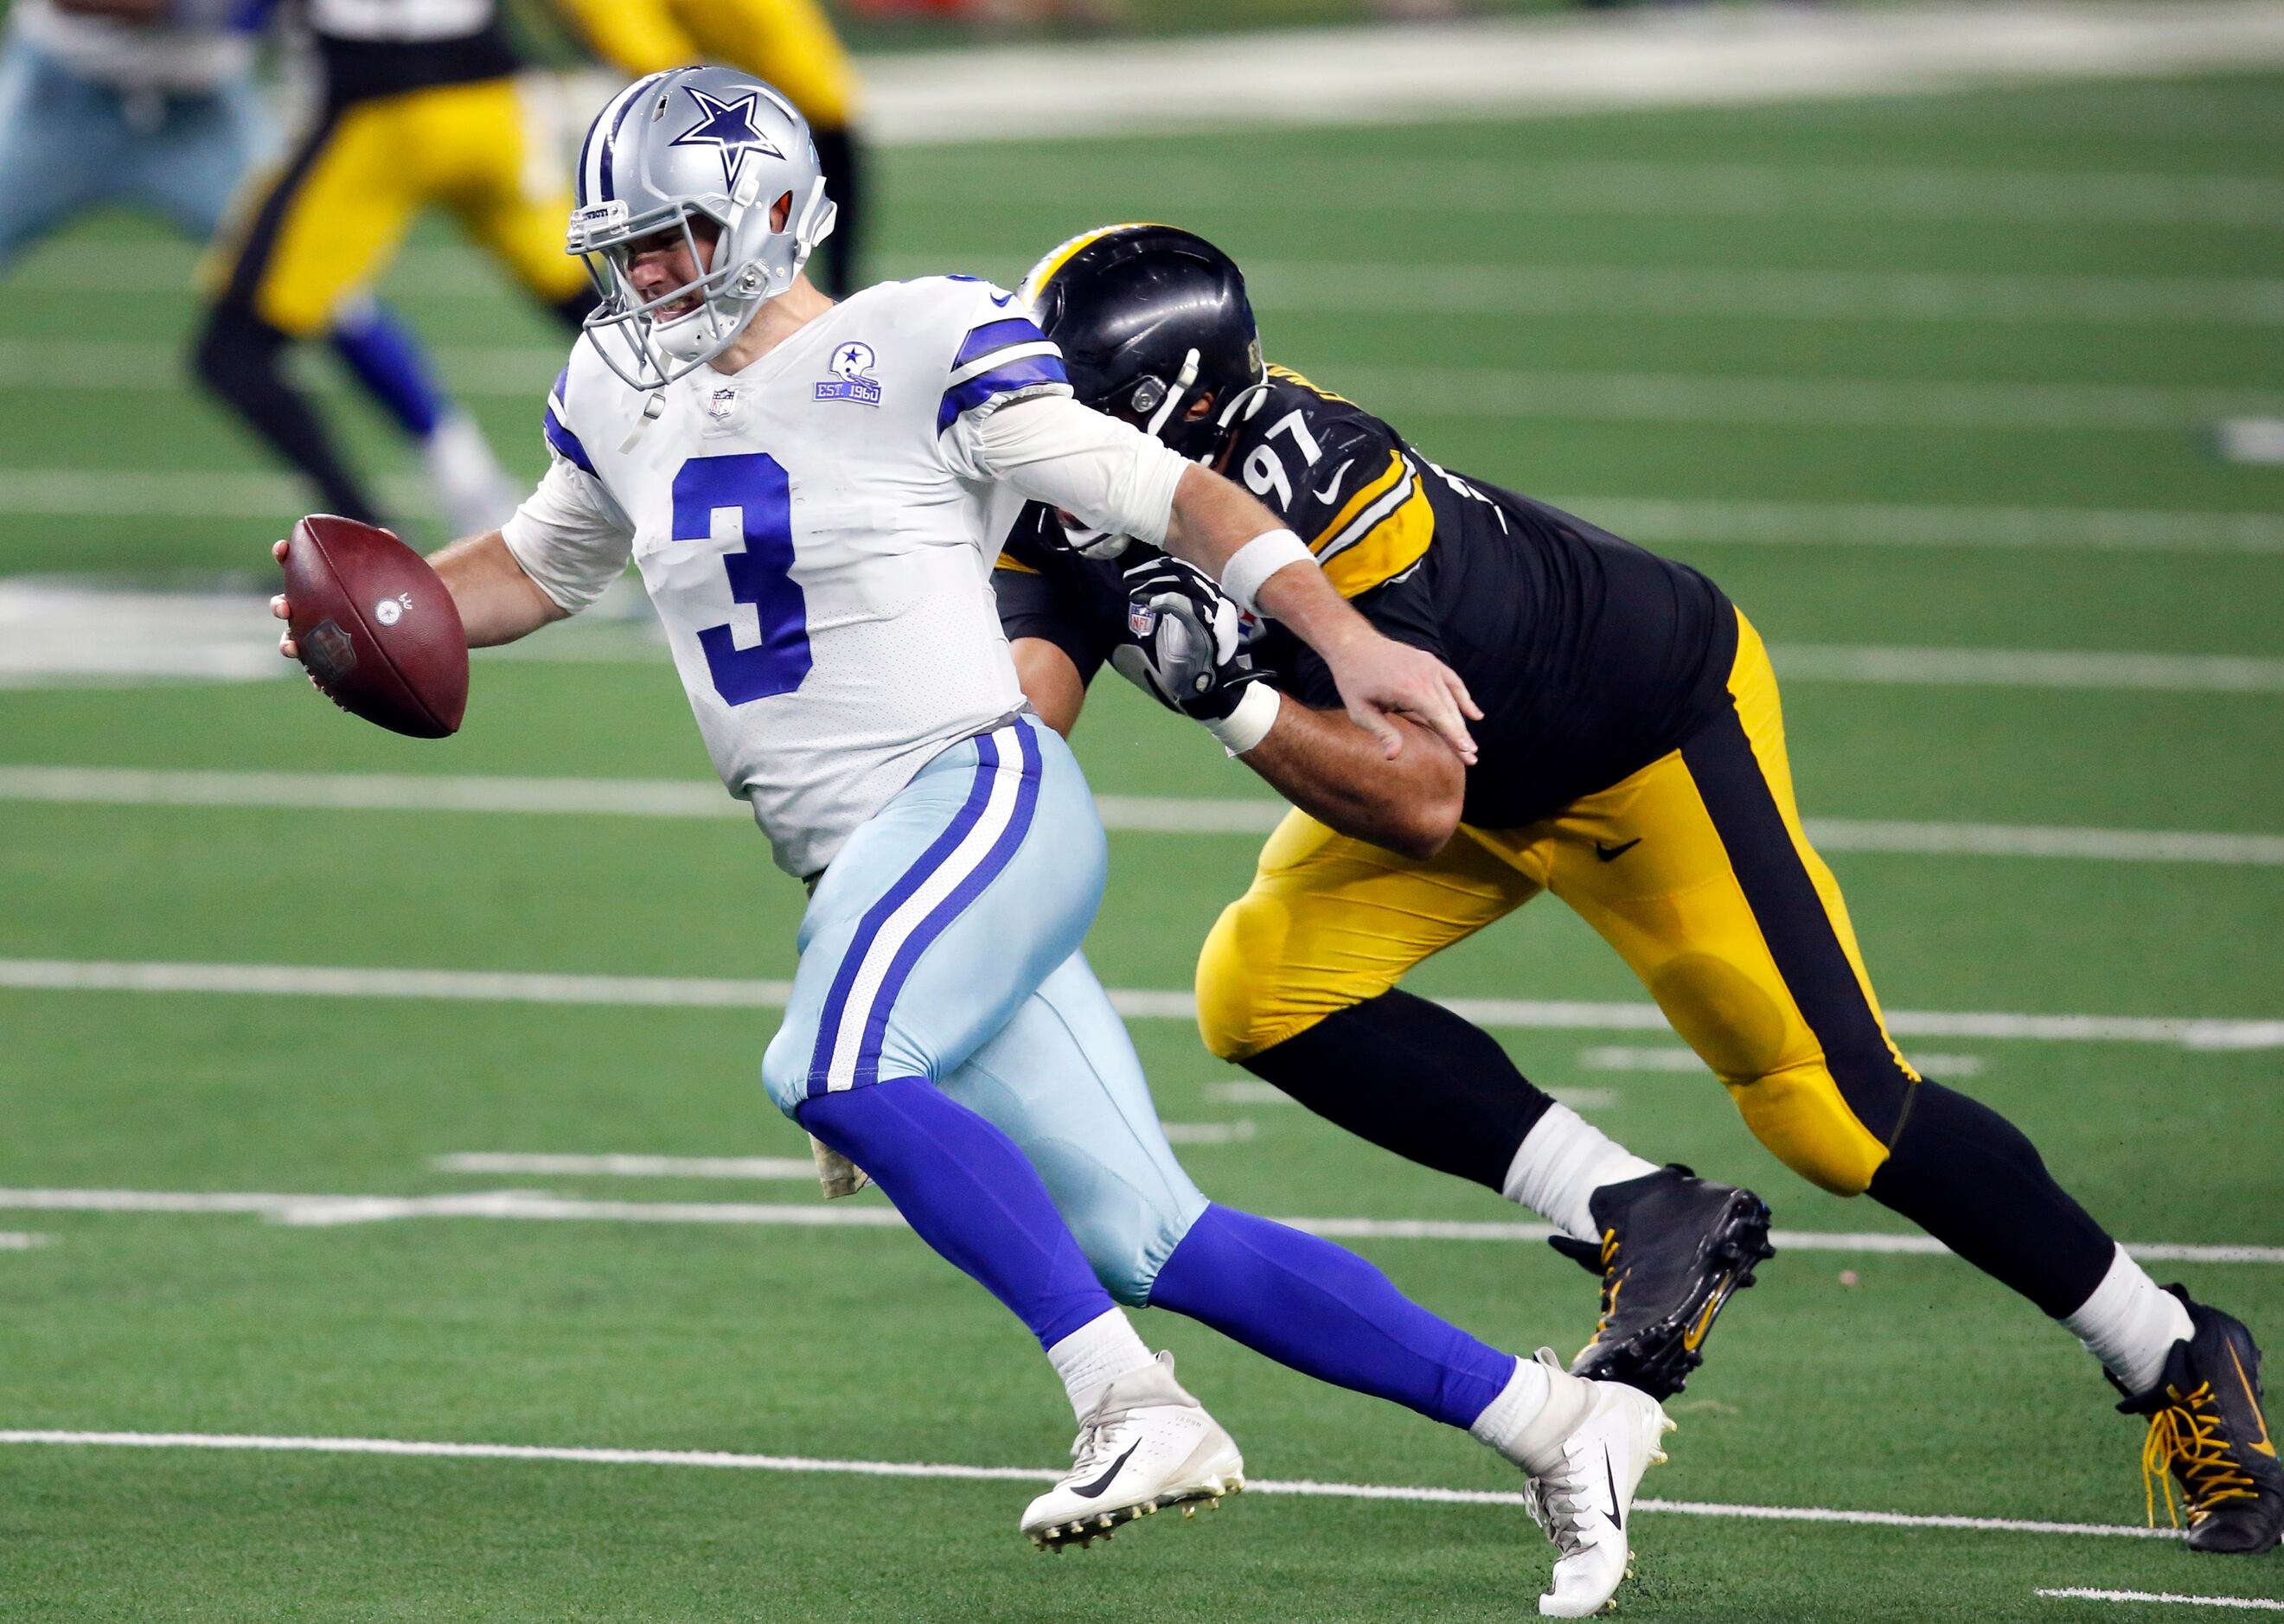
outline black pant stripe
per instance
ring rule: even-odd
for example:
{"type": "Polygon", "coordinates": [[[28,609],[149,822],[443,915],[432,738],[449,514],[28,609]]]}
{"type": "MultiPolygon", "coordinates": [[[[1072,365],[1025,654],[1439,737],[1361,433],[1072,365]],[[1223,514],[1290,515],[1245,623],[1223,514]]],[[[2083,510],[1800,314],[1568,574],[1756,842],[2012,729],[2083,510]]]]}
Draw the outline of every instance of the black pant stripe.
{"type": "Polygon", "coordinates": [[[1897,1065],[1810,874],[1802,861],[1738,713],[1732,707],[1686,742],[1681,751],[1782,978],[1826,1055],[1826,1063],[1850,1111],[1883,1144],[1892,1143],[1910,1097],[1910,1076],[1897,1065]]]}
{"type": "Polygon", "coordinates": [[[328,104],[316,126],[309,131],[278,177],[243,237],[221,301],[251,310],[256,308],[256,294],[291,207],[340,121],[341,108],[328,104]]]}

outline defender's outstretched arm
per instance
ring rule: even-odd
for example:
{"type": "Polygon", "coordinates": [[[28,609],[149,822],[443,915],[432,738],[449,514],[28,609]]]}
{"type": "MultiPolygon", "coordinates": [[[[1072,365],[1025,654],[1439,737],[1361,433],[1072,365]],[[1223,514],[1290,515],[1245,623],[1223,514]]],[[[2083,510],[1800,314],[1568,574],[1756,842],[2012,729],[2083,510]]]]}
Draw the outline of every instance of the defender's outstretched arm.
{"type": "Polygon", "coordinates": [[[1403,749],[1404,737],[1390,718],[1408,715],[1442,737],[1463,761],[1475,754],[1466,718],[1481,715],[1458,676],[1433,655],[1382,636],[1332,587],[1300,539],[1248,492],[1126,424],[1082,406],[1064,394],[1020,400],[958,425],[963,453],[974,468],[1099,528],[1148,542],[1208,573],[1240,605],[1282,621],[1325,660],[1351,719],[1394,757],[1403,749]]]}

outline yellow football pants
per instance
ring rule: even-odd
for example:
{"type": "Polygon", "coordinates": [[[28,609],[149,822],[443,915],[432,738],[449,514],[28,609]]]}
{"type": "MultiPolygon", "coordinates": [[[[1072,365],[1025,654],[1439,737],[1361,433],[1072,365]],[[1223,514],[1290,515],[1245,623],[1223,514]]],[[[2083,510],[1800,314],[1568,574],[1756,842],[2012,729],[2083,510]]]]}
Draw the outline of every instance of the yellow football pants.
{"type": "Polygon", "coordinates": [[[1207,1046],[1222,1058],[1242,1060],[1395,985],[1411,967],[1551,889],[1624,956],[1675,1028],[1725,1084],[1756,1136],[1795,1172],[1838,1194],[1860,1193],[1886,1157],[1916,1078],[1887,1034],[1835,880],[1801,831],[1786,753],[1778,685],[1759,636],[1739,616],[1739,647],[1728,685],[1733,708],[1679,749],[1547,820],[1512,831],[1463,827],[1441,855],[1420,863],[1337,833],[1296,810],[1271,836],[1248,892],[1223,913],[1201,952],[1196,981],[1201,1024],[1207,1046]]]}
{"type": "Polygon", "coordinates": [[[851,61],[817,0],[559,0],[599,55],[634,78],[705,60],[722,63],[763,79],[782,91],[816,129],[846,129],[856,113],[856,80],[851,61]]]}
{"type": "Polygon", "coordinates": [[[430,205],[442,205],[535,295],[551,304],[575,297],[590,285],[584,269],[564,250],[570,198],[554,153],[533,129],[515,81],[501,78],[422,90],[356,103],[328,113],[265,186],[243,230],[217,246],[227,299],[246,305],[264,322],[298,339],[328,328],[347,296],[374,281],[391,260],[417,215],[430,205]]]}

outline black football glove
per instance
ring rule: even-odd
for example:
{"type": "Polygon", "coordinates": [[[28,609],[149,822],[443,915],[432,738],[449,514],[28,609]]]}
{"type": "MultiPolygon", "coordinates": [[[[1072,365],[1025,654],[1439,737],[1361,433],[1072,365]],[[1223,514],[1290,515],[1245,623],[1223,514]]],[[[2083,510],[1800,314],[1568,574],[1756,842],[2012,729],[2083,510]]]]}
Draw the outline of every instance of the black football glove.
{"type": "Polygon", "coordinates": [[[1125,570],[1129,629],[1137,641],[1116,648],[1111,659],[1115,668],[1162,703],[1196,720],[1210,723],[1226,719],[1237,707],[1249,685],[1266,680],[1241,648],[1241,612],[1203,572],[1177,558],[1156,552],[1125,570]]]}

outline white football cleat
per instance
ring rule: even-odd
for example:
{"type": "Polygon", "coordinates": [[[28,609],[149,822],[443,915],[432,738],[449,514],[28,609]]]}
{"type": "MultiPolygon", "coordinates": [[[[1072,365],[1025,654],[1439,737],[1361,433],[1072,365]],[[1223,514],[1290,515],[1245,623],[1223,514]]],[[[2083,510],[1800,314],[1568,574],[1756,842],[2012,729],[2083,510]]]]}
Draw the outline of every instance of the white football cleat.
{"type": "MultiPolygon", "coordinates": [[[[1539,1598],[1539,1612],[1546,1617],[1584,1618],[1603,1609],[1631,1571],[1626,1524],[1640,1480],[1649,1465],[1667,1460],[1659,1441],[1676,1427],[1656,1401],[1637,1389],[1615,1382],[1591,1381],[1583,1414],[1559,1442],[1560,1463],[1533,1476],[1526,1491],[1528,1509],[1558,1550],[1551,1590],[1539,1598]]],[[[1541,1349],[1539,1361],[1560,1370],[1550,1351],[1541,1349]]]]}
{"type": "Polygon", "coordinates": [[[1238,1493],[1244,1486],[1244,1461],[1232,1440],[1175,1379],[1172,1355],[1161,1352],[1154,1362],[1115,1379],[1083,1424],[1074,1444],[1072,1470],[1027,1509],[1019,1526],[1039,1549],[1059,1550],[1069,1543],[1090,1544],[1120,1525],[1177,1504],[1193,1515],[1197,1501],[1216,1509],[1222,1495],[1238,1493]]]}

